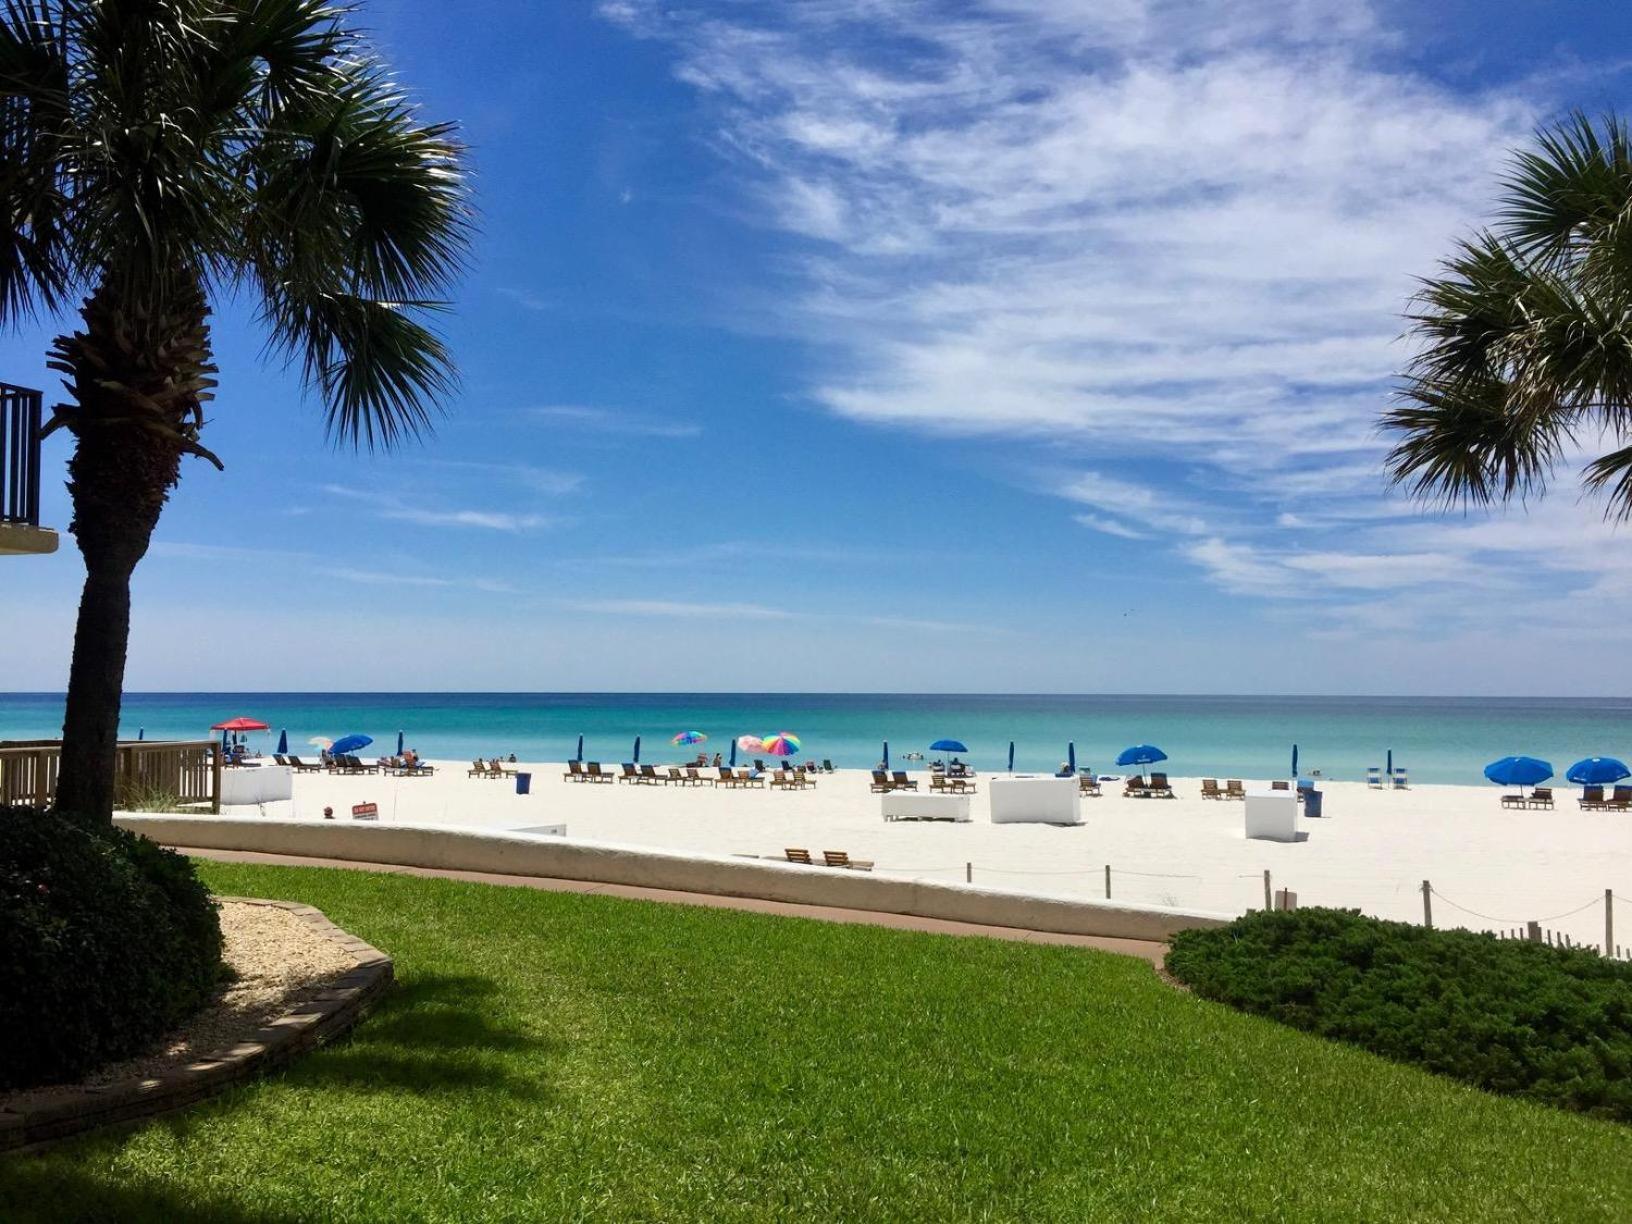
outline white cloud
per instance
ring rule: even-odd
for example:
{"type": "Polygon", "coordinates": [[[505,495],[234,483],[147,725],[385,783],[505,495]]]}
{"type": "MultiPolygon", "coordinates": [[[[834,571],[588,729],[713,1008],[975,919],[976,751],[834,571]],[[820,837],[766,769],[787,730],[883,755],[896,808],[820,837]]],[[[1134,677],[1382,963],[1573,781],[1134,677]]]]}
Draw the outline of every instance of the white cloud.
{"type": "Polygon", "coordinates": [[[588,613],[683,619],[732,619],[775,620],[796,619],[798,613],[751,603],[715,602],[700,602],[660,599],[617,598],[568,601],[564,606],[570,610],[588,613]]]}
{"type": "Polygon", "coordinates": [[[378,518],[428,527],[472,528],[513,533],[529,531],[558,523],[560,519],[540,514],[422,505],[392,494],[381,493],[330,484],[323,486],[323,491],[330,495],[369,504],[378,518]]]}
{"type": "Polygon", "coordinates": [[[449,578],[430,575],[369,570],[347,567],[329,567],[316,571],[322,576],[363,585],[409,586],[413,587],[474,590],[486,593],[501,594],[514,593],[514,588],[504,582],[482,578],[449,578]]]}
{"type": "Polygon", "coordinates": [[[531,407],[525,411],[534,418],[569,428],[600,431],[610,437],[635,436],[679,439],[699,436],[703,431],[700,423],[689,421],[665,421],[636,413],[589,405],[560,404],[531,407]]]}
{"type": "MultiPolygon", "coordinates": [[[[1080,474],[1047,483],[1087,529],[1165,543],[1220,589],[1255,598],[1327,602],[1381,627],[1406,614],[1467,623],[1470,591],[1501,591],[1515,608],[1529,598],[1504,571],[1501,554],[1568,547],[1585,517],[1574,506],[1521,530],[1513,522],[1409,522],[1413,507],[1385,484],[1376,421],[1403,356],[1400,312],[1418,277],[1489,210],[1497,173],[1550,104],[1517,88],[1453,93],[1387,53],[1395,37],[1372,5],[1349,0],[993,0],[831,0],[782,6],[617,1],[600,7],[609,21],[672,47],[678,76],[705,95],[725,150],[763,206],[756,215],[799,240],[783,323],[833,357],[809,388],[812,399],[842,417],[943,437],[980,437],[1080,474]]],[[[1569,567],[1556,573],[1578,587],[1592,579],[1569,567]]]]}

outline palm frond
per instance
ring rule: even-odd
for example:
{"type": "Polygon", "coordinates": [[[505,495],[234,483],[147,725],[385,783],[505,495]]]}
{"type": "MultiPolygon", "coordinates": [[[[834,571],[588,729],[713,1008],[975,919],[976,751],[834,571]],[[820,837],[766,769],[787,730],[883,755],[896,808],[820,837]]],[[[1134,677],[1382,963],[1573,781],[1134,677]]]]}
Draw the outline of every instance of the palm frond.
{"type": "Polygon", "coordinates": [[[49,6],[27,0],[8,0],[0,30],[0,323],[15,324],[31,316],[37,308],[57,310],[77,277],[64,231],[68,201],[65,194],[64,133],[69,123],[69,67],[61,31],[49,6]]]}
{"type": "Polygon", "coordinates": [[[1579,112],[1565,122],[1536,134],[1536,148],[1518,152],[1504,184],[1506,203],[1499,213],[1503,235],[1523,256],[1554,264],[1590,245],[1595,230],[1622,215],[1632,197],[1632,144],[1625,124],[1611,115],[1598,124],[1579,112]]]}
{"type": "Polygon", "coordinates": [[[1588,465],[1583,474],[1583,482],[1589,489],[1601,492],[1608,486],[1606,514],[1615,521],[1626,521],[1632,518],[1632,447],[1623,447],[1600,457],[1588,465]]]}

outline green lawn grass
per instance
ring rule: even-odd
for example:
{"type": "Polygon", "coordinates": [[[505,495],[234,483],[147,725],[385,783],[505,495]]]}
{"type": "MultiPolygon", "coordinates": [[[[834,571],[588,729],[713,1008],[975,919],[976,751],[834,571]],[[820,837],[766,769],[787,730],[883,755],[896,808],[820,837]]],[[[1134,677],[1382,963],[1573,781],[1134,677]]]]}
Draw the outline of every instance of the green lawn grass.
{"type": "Polygon", "coordinates": [[[1189,1218],[1622,1220],[1632,1217],[1632,1130],[1474,1091],[1185,995],[1161,983],[1145,962],[1065,948],[921,935],[693,908],[362,873],[204,864],[204,876],[217,892],[304,900],[396,957],[399,986],[354,1035],[277,1075],[146,1127],[0,1162],[0,1218],[200,1221],[682,1219],[1100,1220],[1189,1218]]]}

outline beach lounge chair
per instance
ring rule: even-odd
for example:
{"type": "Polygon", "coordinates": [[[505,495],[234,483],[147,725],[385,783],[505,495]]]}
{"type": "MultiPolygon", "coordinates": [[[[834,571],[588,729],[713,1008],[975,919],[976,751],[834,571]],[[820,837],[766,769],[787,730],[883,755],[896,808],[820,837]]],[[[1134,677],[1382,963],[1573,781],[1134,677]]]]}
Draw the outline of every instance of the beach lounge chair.
{"type": "Polygon", "coordinates": [[[669,780],[665,777],[657,774],[653,765],[643,763],[639,768],[638,781],[643,784],[656,785],[660,783],[667,785],[669,780]]]}
{"type": "Polygon", "coordinates": [[[1513,808],[1520,809],[1528,808],[1529,804],[1528,797],[1522,794],[1503,794],[1500,798],[1500,806],[1505,809],[1513,808]]]}
{"type": "Polygon", "coordinates": [[[1125,779],[1124,792],[1124,797],[1145,798],[1149,797],[1150,793],[1149,787],[1144,778],[1138,775],[1130,775],[1125,779]]]}
{"type": "Polygon", "coordinates": [[[591,783],[598,783],[602,782],[611,783],[615,781],[614,775],[604,772],[599,762],[587,762],[585,766],[585,776],[591,783]]]}
{"type": "Polygon", "coordinates": [[[518,771],[514,768],[506,767],[497,757],[489,761],[489,770],[491,775],[497,777],[515,777],[518,771]]]}
{"type": "Polygon", "coordinates": [[[1223,793],[1219,787],[1217,780],[1212,778],[1204,778],[1201,782],[1201,798],[1206,799],[1223,800],[1223,793]]]}
{"type": "Polygon", "coordinates": [[[1079,794],[1097,797],[1102,794],[1100,785],[1092,770],[1088,770],[1078,775],[1079,787],[1079,794]]]}
{"type": "Polygon", "coordinates": [[[1402,767],[1394,770],[1392,776],[1392,785],[1393,789],[1408,789],[1408,777],[1407,770],[1402,767]]]}
{"type": "Polygon", "coordinates": [[[790,789],[793,785],[787,770],[777,769],[772,774],[770,783],[771,789],[790,789]]]}
{"type": "Polygon", "coordinates": [[[872,871],[874,867],[874,862],[866,860],[852,860],[845,851],[823,851],[825,865],[829,867],[857,870],[872,871]]]}
{"type": "Polygon", "coordinates": [[[692,766],[686,768],[687,782],[700,786],[704,784],[717,785],[717,779],[710,776],[705,776],[700,773],[698,767],[692,766]]]}
{"type": "Polygon", "coordinates": [[[1164,773],[1152,773],[1150,781],[1149,792],[1153,797],[1176,798],[1168,780],[1168,776],[1164,773]]]}
{"type": "Polygon", "coordinates": [[[834,773],[835,769],[830,759],[824,758],[821,764],[821,771],[827,773],[834,773]]]}
{"type": "Polygon", "coordinates": [[[1533,787],[1527,801],[1527,807],[1534,808],[1552,810],[1554,806],[1554,799],[1552,787],[1533,787]]]}
{"type": "Polygon", "coordinates": [[[1227,800],[1239,799],[1244,801],[1246,796],[1243,781],[1235,779],[1226,779],[1224,797],[1227,800]]]}
{"type": "Polygon", "coordinates": [[[467,777],[487,777],[488,773],[485,762],[479,759],[472,761],[472,768],[467,771],[467,777]]]}
{"type": "Polygon", "coordinates": [[[631,763],[626,762],[621,764],[621,771],[618,777],[618,782],[639,782],[639,774],[635,765],[631,763]]]}
{"type": "Polygon", "coordinates": [[[563,776],[564,780],[583,782],[587,780],[587,776],[583,770],[581,762],[571,759],[567,764],[569,769],[563,776]]]}
{"type": "Polygon", "coordinates": [[[1596,809],[1604,806],[1603,786],[1585,786],[1578,802],[1580,807],[1584,809],[1596,809]]]}
{"type": "Polygon", "coordinates": [[[891,775],[893,789],[902,789],[915,791],[919,788],[917,781],[909,778],[905,771],[893,771],[891,775]]]}
{"type": "Polygon", "coordinates": [[[284,755],[273,753],[273,759],[276,765],[280,766],[287,767],[288,763],[284,755]]]}
{"type": "Polygon", "coordinates": [[[806,865],[814,865],[809,849],[795,848],[785,848],[785,855],[788,862],[806,865]]]}
{"type": "Polygon", "coordinates": [[[1632,785],[1616,785],[1610,797],[1606,800],[1605,805],[1606,809],[1621,811],[1632,810],[1632,785]]]}
{"type": "Polygon", "coordinates": [[[1271,780],[1271,789],[1284,791],[1290,789],[1292,784],[1287,780],[1279,779],[1271,780]]]}
{"type": "Polygon", "coordinates": [[[679,785],[683,786],[688,784],[688,780],[680,768],[671,766],[667,768],[667,777],[666,781],[671,784],[679,785]]]}
{"type": "Polygon", "coordinates": [[[885,793],[894,789],[894,783],[884,771],[874,770],[871,774],[870,792],[875,793],[885,793]]]}
{"type": "Polygon", "coordinates": [[[1367,768],[1367,772],[1366,783],[1368,787],[1381,789],[1383,785],[1382,780],[1382,772],[1381,767],[1372,766],[1367,768]]]}

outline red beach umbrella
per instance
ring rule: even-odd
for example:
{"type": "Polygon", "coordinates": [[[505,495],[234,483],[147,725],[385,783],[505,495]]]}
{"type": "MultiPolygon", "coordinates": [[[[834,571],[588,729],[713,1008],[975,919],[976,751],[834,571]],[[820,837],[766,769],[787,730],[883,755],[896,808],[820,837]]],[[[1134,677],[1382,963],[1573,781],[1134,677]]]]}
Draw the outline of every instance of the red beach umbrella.
{"type": "Polygon", "coordinates": [[[269,730],[269,724],[244,716],[240,716],[229,720],[212,725],[211,730],[216,730],[240,732],[269,730]]]}

